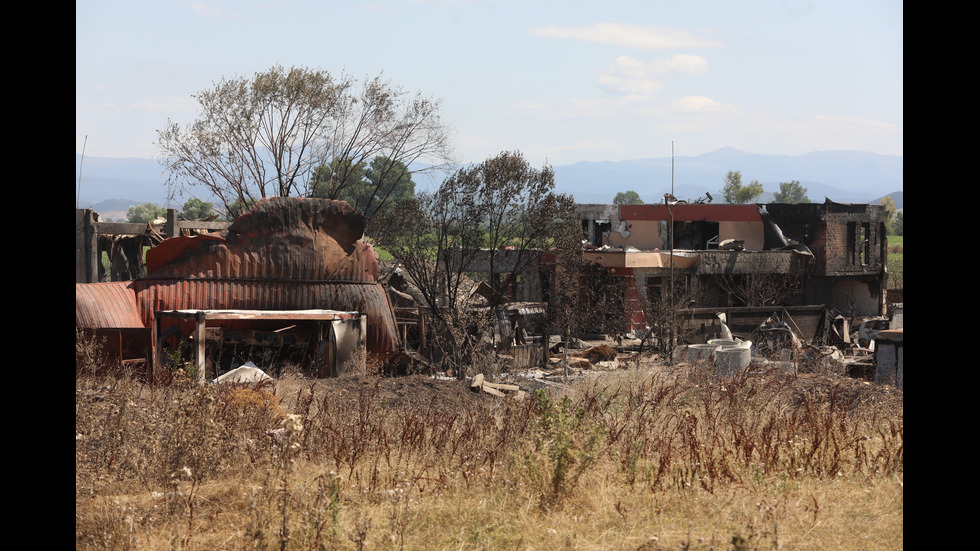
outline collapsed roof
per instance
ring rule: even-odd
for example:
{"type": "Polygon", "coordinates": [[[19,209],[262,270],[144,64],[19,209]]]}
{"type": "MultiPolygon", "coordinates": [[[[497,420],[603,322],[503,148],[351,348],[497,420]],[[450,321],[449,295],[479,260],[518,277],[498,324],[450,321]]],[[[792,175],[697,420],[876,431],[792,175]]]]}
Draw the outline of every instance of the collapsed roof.
{"type": "Polygon", "coordinates": [[[393,353],[399,349],[394,317],[385,291],[379,282],[378,258],[371,245],[362,240],[366,219],[345,202],[310,198],[269,198],[259,202],[223,231],[203,235],[172,237],[147,251],[147,278],[125,283],[135,294],[135,301],[116,306],[130,311],[108,318],[93,313],[106,307],[104,302],[85,298],[100,296],[86,291],[88,287],[106,284],[76,284],[76,320],[123,319],[141,318],[144,327],[150,327],[156,311],[198,309],[301,310],[320,309],[367,313],[367,347],[370,352],[393,353]]]}
{"type": "Polygon", "coordinates": [[[262,200],[233,222],[225,231],[196,236],[169,238],[147,252],[147,278],[202,278],[206,277],[254,279],[377,282],[379,275],[377,256],[370,245],[361,240],[367,219],[344,202],[321,199],[291,198],[276,197],[262,200]]]}

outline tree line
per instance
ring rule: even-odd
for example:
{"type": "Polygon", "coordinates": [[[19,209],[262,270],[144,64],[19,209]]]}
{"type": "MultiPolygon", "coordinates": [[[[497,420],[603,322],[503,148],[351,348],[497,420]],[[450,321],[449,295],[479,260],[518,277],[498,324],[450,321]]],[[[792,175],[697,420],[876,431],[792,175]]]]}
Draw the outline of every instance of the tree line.
{"type": "MultiPolygon", "coordinates": [[[[754,180],[748,184],[743,184],[741,171],[731,170],[724,176],[724,185],[719,194],[726,204],[746,204],[755,202],[764,192],[763,186],[758,180],[754,180]]],[[[789,182],[779,183],[779,191],[774,192],[773,203],[808,203],[812,201],[806,196],[807,191],[797,179],[789,182]]],[[[623,192],[618,192],[613,199],[613,203],[619,205],[632,205],[645,203],[638,193],[634,190],[628,190],[623,192]]],[[[695,202],[712,202],[713,198],[709,193],[706,200],[702,198],[695,202]]]]}
{"type": "MultiPolygon", "coordinates": [[[[741,171],[735,170],[729,170],[725,176],[721,196],[725,204],[747,204],[755,202],[764,192],[763,186],[758,180],[754,180],[747,184],[743,184],[741,171]]],[[[812,202],[807,195],[807,189],[797,180],[779,183],[779,190],[773,193],[773,203],[799,204],[812,202]]],[[[886,228],[889,235],[903,235],[903,211],[897,211],[894,201],[891,197],[885,197],[879,202],[885,209],[885,218],[886,228]]],[[[612,203],[619,205],[633,205],[646,203],[634,189],[616,193],[612,203]]],[[[709,202],[712,197],[708,195],[709,202]]]]}

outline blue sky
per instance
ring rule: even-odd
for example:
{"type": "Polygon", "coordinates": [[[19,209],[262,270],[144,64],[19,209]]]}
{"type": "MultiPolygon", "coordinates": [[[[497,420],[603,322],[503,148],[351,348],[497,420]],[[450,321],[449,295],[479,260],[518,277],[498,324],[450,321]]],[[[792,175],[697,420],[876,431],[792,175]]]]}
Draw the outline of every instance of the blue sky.
{"type": "Polygon", "coordinates": [[[903,155],[903,6],[900,0],[671,1],[431,0],[314,1],[308,0],[76,0],[76,152],[95,157],[156,157],[155,134],[170,119],[183,124],[193,121],[197,108],[192,95],[225,77],[250,76],[278,64],[314,68],[366,77],[382,76],[407,90],[441,98],[444,115],[456,130],[456,156],[463,162],[478,162],[503,151],[520,150],[534,165],[665,157],[698,155],[728,146],[754,153],[796,155],[818,150],[852,150],[903,155]]]}

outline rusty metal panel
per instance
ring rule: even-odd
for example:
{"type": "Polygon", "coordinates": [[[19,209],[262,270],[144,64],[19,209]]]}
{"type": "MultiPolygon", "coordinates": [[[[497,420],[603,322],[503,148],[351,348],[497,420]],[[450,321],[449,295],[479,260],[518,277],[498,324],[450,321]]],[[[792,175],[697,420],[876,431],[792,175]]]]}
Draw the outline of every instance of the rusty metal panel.
{"type": "Polygon", "coordinates": [[[169,238],[147,252],[147,278],[132,282],[141,325],[151,327],[155,310],[333,310],[365,313],[368,320],[366,340],[369,352],[394,353],[400,349],[394,315],[383,288],[377,281],[380,272],[376,252],[362,238],[366,219],[345,202],[307,198],[270,198],[261,201],[234,221],[226,230],[201,236],[169,238]]]}
{"type": "Polygon", "coordinates": [[[152,321],[155,310],[308,310],[317,309],[367,313],[367,344],[369,352],[394,353],[400,349],[394,316],[383,288],[380,283],[355,282],[347,283],[295,281],[258,281],[211,279],[175,279],[171,280],[140,280],[132,283],[137,293],[141,319],[148,327],[152,321]]]}
{"type": "Polygon", "coordinates": [[[141,318],[134,289],[130,286],[131,282],[112,282],[110,283],[76,283],[76,328],[88,329],[107,328],[142,328],[149,327],[141,318]]]}
{"type": "Polygon", "coordinates": [[[217,278],[242,279],[340,281],[376,281],[380,273],[377,256],[371,245],[362,241],[365,218],[345,202],[308,198],[270,198],[259,202],[236,220],[224,231],[193,237],[172,237],[147,252],[147,278],[217,278]]]}

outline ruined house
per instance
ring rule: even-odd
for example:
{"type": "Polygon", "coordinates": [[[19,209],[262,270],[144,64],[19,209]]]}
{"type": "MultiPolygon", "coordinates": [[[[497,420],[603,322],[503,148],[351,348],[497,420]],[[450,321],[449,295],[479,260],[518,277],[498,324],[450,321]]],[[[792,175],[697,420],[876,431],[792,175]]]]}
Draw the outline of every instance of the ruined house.
{"type": "Polygon", "coordinates": [[[582,255],[631,282],[627,314],[636,328],[651,324],[651,310],[678,316],[682,334],[706,336],[722,312],[732,330],[746,335],[775,312],[784,311],[807,340],[827,335],[838,317],[855,318],[885,315],[886,261],[887,250],[884,209],[879,205],[837,203],[827,200],[823,203],[750,205],[666,203],[639,205],[582,205],[579,211],[588,246],[582,255]]]}
{"type": "Polygon", "coordinates": [[[291,360],[322,376],[335,375],[353,362],[363,363],[366,354],[396,355],[400,348],[393,310],[379,279],[378,257],[370,245],[362,240],[366,218],[344,202],[303,198],[270,198],[259,202],[224,230],[195,236],[177,236],[164,240],[146,253],[146,276],[137,280],[103,283],[76,283],[76,329],[99,336],[118,360],[143,364],[150,374],[163,368],[171,354],[181,354],[194,361],[200,378],[214,377],[260,355],[274,354],[277,365],[291,360]]]}
{"type": "MultiPolygon", "coordinates": [[[[628,325],[637,335],[649,329],[660,339],[673,329],[679,339],[693,344],[718,336],[722,319],[735,334],[748,335],[772,317],[791,323],[800,338],[811,344],[831,341],[834,334],[845,343],[862,319],[886,316],[886,238],[883,206],[836,203],[828,200],[821,204],[751,204],[747,205],[670,202],[640,205],[578,205],[583,237],[582,258],[624,279],[622,303],[628,325]]],[[[550,302],[555,267],[555,256],[547,251],[498,251],[467,251],[468,269],[494,278],[504,295],[501,301],[550,302]]]]}

